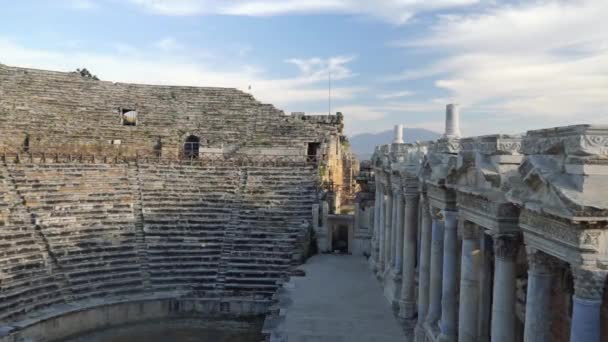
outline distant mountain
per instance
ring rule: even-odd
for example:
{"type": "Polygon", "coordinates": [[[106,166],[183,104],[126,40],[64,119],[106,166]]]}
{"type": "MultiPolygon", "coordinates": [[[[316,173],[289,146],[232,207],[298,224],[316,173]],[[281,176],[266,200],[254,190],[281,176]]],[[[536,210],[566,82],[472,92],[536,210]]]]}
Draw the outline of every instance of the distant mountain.
{"type": "MultiPolygon", "coordinates": [[[[388,130],[380,133],[364,133],[355,135],[349,138],[351,149],[356,155],[359,160],[365,160],[370,159],[376,145],[386,144],[391,143],[394,137],[394,130],[388,130]]],[[[421,128],[405,128],[403,133],[405,142],[410,143],[417,141],[422,141],[435,140],[441,137],[441,134],[421,128]]]]}

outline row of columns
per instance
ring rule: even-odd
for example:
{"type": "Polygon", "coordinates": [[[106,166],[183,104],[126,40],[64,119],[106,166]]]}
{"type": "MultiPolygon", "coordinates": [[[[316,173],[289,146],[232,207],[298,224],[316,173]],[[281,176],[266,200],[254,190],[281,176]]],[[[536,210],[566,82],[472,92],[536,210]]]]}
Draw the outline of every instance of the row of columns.
{"type": "MultiPolygon", "coordinates": [[[[399,295],[399,318],[411,320],[417,318],[415,333],[416,341],[425,341],[429,332],[436,341],[477,341],[510,342],[515,341],[516,321],[516,254],[522,242],[520,238],[510,235],[489,237],[483,229],[468,221],[459,220],[457,210],[432,210],[427,198],[378,185],[376,189],[375,226],[376,239],[371,242],[378,244],[372,250],[372,261],[379,276],[383,276],[393,267],[395,272],[401,275],[401,287],[399,295]],[[418,278],[418,294],[416,299],[416,253],[419,253],[418,278]],[[457,237],[460,224],[462,241],[457,237]],[[418,250],[418,232],[421,236],[418,250]]],[[[524,335],[524,341],[549,341],[551,319],[550,306],[552,282],[554,278],[556,259],[538,250],[527,248],[527,254],[529,267],[524,335]]],[[[570,341],[599,341],[600,310],[605,274],[573,265],[575,288],[570,341]]]]}

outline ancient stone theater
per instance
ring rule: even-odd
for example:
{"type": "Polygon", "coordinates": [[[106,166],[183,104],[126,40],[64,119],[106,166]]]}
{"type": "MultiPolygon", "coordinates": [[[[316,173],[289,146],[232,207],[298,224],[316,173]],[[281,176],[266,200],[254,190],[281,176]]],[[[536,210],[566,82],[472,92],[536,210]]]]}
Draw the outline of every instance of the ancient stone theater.
{"type": "Polygon", "coordinates": [[[298,112],[289,116],[237,89],[154,86],[106,82],[81,74],[26,69],[0,65],[0,341],[58,341],[87,331],[135,322],[184,317],[262,317],[269,311],[275,290],[308,254],[313,224],[313,208],[323,199],[330,210],[339,211],[356,184],[352,172],[358,168],[343,135],[343,115],[308,116],[298,112]]]}
{"type": "Polygon", "coordinates": [[[343,133],[345,115],[286,114],[237,89],[139,85],[101,81],[84,72],[69,73],[0,66],[0,342],[119,341],[360,342],[435,341],[487,342],[608,341],[608,293],[605,289],[608,269],[608,126],[578,125],[529,131],[523,134],[461,137],[459,106],[447,105],[445,132],[437,141],[404,143],[402,126],[395,127],[395,140],[376,147],[371,161],[357,162],[343,133]],[[178,321],[177,335],[162,335],[157,328],[178,321]],[[146,335],[134,335],[130,328],[144,323],[146,335]],[[237,332],[227,338],[216,334],[218,330],[237,332]],[[209,329],[184,334],[201,325],[209,329]]]}

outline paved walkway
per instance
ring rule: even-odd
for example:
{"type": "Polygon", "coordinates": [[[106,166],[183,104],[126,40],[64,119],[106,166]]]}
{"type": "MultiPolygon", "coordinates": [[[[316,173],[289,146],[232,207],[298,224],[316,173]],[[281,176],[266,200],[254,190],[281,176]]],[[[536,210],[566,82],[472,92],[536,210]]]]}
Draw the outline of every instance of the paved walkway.
{"type": "Polygon", "coordinates": [[[405,341],[405,336],[388,303],[383,296],[382,287],[372,274],[364,257],[340,255],[316,255],[300,268],[306,271],[306,277],[294,277],[286,286],[291,302],[285,311],[286,317],[280,328],[288,342],[388,342],[405,341]]]}

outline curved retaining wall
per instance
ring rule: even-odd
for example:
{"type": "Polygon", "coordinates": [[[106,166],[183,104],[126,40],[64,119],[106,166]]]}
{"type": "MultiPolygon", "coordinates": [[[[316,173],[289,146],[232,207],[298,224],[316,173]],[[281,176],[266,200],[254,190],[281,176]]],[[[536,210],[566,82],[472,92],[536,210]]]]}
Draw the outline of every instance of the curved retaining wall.
{"type": "Polygon", "coordinates": [[[44,312],[40,312],[38,317],[15,322],[13,326],[4,327],[0,334],[5,335],[0,338],[0,342],[48,342],[59,341],[82,334],[99,330],[149,321],[182,318],[203,318],[207,317],[215,319],[223,317],[236,318],[251,318],[265,314],[268,308],[269,302],[264,300],[218,299],[180,299],[156,297],[148,298],[135,296],[131,298],[117,298],[113,299],[84,301],[64,305],[55,309],[44,312]]]}

